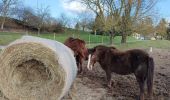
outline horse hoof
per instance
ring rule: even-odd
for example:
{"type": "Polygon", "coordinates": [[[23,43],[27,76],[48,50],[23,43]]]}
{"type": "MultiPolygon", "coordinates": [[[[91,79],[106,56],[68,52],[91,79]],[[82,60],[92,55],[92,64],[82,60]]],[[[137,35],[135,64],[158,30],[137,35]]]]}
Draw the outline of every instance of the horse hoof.
{"type": "Polygon", "coordinates": [[[154,100],[153,97],[149,97],[148,100],[154,100]]]}
{"type": "Polygon", "coordinates": [[[112,89],[109,89],[107,94],[110,95],[114,94],[113,93],[112,89]]]}
{"type": "Polygon", "coordinates": [[[113,82],[109,82],[107,85],[107,87],[111,89],[112,88],[113,82]]]}
{"type": "Polygon", "coordinates": [[[112,89],[112,85],[113,84],[109,85],[105,83],[102,84],[105,88],[112,89]]]}
{"type": "Polygon", "coordinates": [[[136,100],[140,100],[140,97],[138,96],[136,96],[136,100]]]}
{"type": "Polygon", "coordinates": [[[78,74],[81,74],[83,72],[80,70],[78,70],[78,74]]]}
{"type": "Polygon", "coordinates": [[[107,86],[110,90],[112,87],[111,85],[107,85],[107,86]]]}

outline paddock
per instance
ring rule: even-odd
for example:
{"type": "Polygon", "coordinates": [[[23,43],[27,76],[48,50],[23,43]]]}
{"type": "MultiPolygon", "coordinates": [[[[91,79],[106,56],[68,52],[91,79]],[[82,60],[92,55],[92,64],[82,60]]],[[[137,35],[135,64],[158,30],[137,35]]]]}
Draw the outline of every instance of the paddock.
{"type": "MultiPolygon", "coordinates": [[[[108,93],[108,89],[106,86],[105,72],[103,71],[99,65],[100,64],[96,64],[93,70],[94,71],[88,71],[86,67],[87,65],[87,61],[83,63],[83,74],[79,75],[76,79],[74,83],[75,83],[75,90],[73,91],[75,94],[78,100],[100,100],[98,99],[105,100],[113,100],[117,99],[124,100],[134,100],[135,96],[139,94],[138,87],[138,85],[134,76],[135,75],[128,75],[124,76],[116,74],[112,75],[112,80],[114,84],[113,83],[112,89],[113,87],[113,91],[110,95],[110,93],[108,93]],[[132,89],[131,85],[131,83],[134,87],[132,89]]],[[[168,100],[170,97],[170,92],[169,94],[170,89],[170,85],[169,87],[170,81],[170,61],[170,50],[168,49],[159,49],[153,48],[153,52],[150,52],[150,55],[154,58],[155,64],[154,84],[154,89],[153,87],[154,93],[154,100],[168,100]]],[[[10,100],[5,97],[4,96],[2,92],[0,92],[0,100],[10,100]]],[[[67,95],[61,100],[71,100],[69,95],[67,95]]],[[[149,52],[149,49],[146,50],[149,52]]]]}
{"type": "MultiPolygon", "coordinates": [[[[113,84],[112,89],[113,89],[113,93],[108,93],[108,89],[106,85],[106,77],[105,73],[101,68],[99,64],[97,64],[92,68],[95,68],[91,71],[87,71],[89,70],[85,68],[87,66],[87,62],[86,61],[83,65],[83,66],[85,70],[83,75],[78,76],[78,77],[75,82],[76,84],[76,92],[79,98],[77,99],[86,100],[134,100],[139,93],[138,83],[137,83],[134,75],[126,75],[124,76],[112,73],[113,74],[112,77],[113,84]],[[130,86],[132,85],[133,87],[130,86]]],[[[153,99],[154,100],[168,100],[170,97],[170,92],[169,94],[170,88],[169,86],[170,82],[170,61],[170,50],[164,49],[159,49],[153,48],[153,52],[148,54],[150,54],[154,59],[155,61],[155,66],[154,83],[153,92],[154,90],[153,99]]],[[[64,100],[68,99],[70,97],[66,96],[64,100]]]]}

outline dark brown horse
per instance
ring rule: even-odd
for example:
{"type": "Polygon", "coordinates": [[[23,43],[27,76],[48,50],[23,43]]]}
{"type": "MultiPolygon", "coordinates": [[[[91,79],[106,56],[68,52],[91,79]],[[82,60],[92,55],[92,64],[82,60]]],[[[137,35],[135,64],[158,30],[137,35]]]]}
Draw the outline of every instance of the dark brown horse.
{"type": "Polygon", "coordinates": [[[91,55],[90,65],[89,64],[88,69],[91,64],[92,67],[95,63],[95,62],[99,62],[99,63],[104,71],[106,72],[108,86],[111,87],[111,73],[114,72],[118,74],[125,75],[133,73],[135,75],[136,79],[139,84],[140,90],[140,100],[144,100],[144,84],[146,80],[147,82],[147,88],[149,97],[153,98],[152,97],[153,89],[153,82],[154,66],[154,62],[152,57],[150,57],[148,53],[139,49],[134,49],[123,52],[122,52],[117,49],[113,47],[109,47],[100,45],[88,50],[91,55]]]}
{"type": "Polygon", "coordinates": [[[74,53],[74,54],[78,68],[78,73],[81,73],[82,71],[82,65],[83,59],[87,59],[88,52],[86,47],[85,44],[86,46],[85,41],[81,40],[77,38],[75,38],[69,37],[69,38],[65,40],[64,44],[70,48],[71,48],[74,53]]]}

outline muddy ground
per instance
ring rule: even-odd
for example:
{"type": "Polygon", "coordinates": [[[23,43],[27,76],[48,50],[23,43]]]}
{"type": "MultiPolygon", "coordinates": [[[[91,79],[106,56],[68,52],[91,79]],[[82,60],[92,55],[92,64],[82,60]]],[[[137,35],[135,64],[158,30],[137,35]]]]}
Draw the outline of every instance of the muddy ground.
{"type": "MultiPolygon", "coordinates": [[[[79,75],[75,82],[75,88],[74,92],[77,97],[78,100],[135,100],[139,94],[139,90],[138,85],[134,76],[135,75],[127,75],[123,76],[116,74],[113,73],[112,76],[113,85],[112,86],[113,92],[111,93],[109,92],[107,87],[106,86],[106,77],[105,72],[101,69],[99,64],[96,64],[93,70],[94,71],[88,71],[86,67],[87,62],[85,62],[83,68],[84,66],[84,73],[81,75],[79,75]]],[[[155,64],[154,83],[154,99],[152,100],[170,100],[170,50],[157,49],[153,49],[153,52],[149,54],[154,58],[155,64]]],[[[69,98],[67,97],[63,100],[67,100],[69,98]]]]}
{"type": "MultiPolygon", "coordinates": [[[[138,85],[134,76],[135,75],[129,75],[123,76],[116,74],[113,73],[112,76],[113,85],[112,86],[113,91],[112,93],[108,91],[108,89],[106,86],[106,79],[105,72],[101,69],[99,64],[96,64],[93,70],[92,71],[88,71],[86,67],[87,63],[88,62],[84,62],[83,69],[84,67],[84,71],[83,74],[79,75],[76,79],[74,86],[75,87],[70,94],[73,95],[73,100],[75,100],[75,98],[78,100],[135,100],[138,94],[139,94],[139,90],[138,85]]],[[[170,50],[160,49],[153,49],[153,52],[149,54],[154,58],[155,64],[154,83],[154,99],[152,100],[170,100],[170,50]]],[[[66,95],[63,100],[70,100],[70,96],[66,95]]],[[[4,100],[1,94],[0,96],[0,100],[4,100]]]]}

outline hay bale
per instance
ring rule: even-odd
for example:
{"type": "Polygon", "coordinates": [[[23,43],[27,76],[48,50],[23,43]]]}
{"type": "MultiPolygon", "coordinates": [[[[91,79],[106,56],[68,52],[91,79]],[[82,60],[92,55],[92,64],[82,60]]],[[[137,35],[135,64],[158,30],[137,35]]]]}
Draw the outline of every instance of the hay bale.
{"type": "Polygon", "coordinates": [[[6,97],[10,99],[11,100],[58,100],[60,99],[67,93],[75,78],[77,73],[77,67],[73,55],[72,51],[61,43],[51,40],[34,37],[29,36],[25,36],[20,39],[12,43],[3,50],[0,56],[0,88],[6,97]]]}

